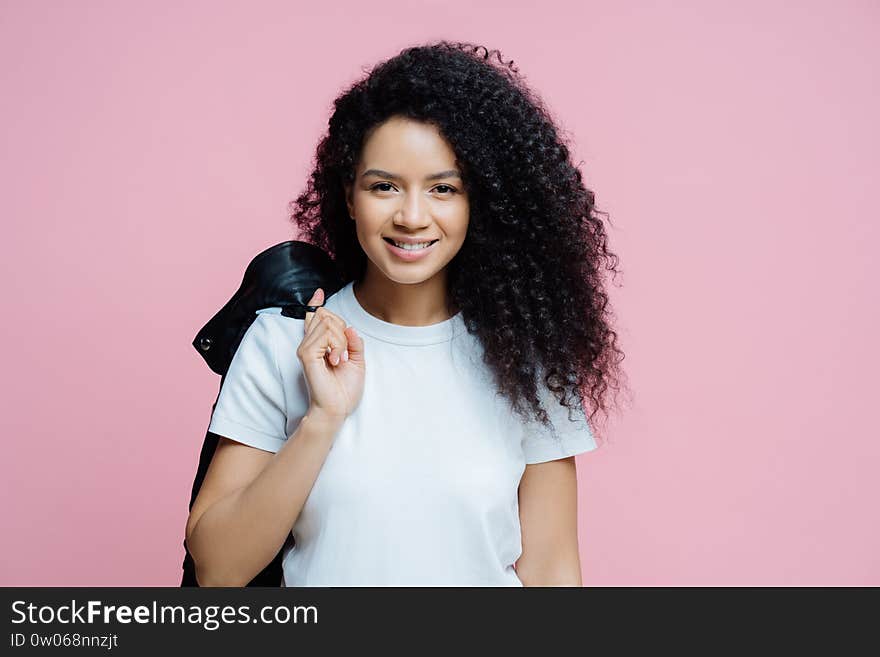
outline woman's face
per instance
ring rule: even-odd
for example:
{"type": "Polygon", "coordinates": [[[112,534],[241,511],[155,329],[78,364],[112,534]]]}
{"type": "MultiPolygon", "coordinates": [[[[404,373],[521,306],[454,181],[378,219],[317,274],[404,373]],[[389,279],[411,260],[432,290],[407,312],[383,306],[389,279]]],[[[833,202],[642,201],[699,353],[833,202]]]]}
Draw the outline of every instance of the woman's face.
{"type": "Polygon", "coordinates": [[[400,117],[393,117],[373,130],[364,144],[354,183],[346,188],[348,211],[355,222],[358,239],[368,259],[368,268],[378,269],[387,279],[404,284],[421,283],[442,272],[459,250],[465,240],[469,219],[469,204],[453,151],[436,128],[428,124],[400,117]],[[409,250],[389,243],[395,240],[420,243],[434,242],[424,250],[409,250]]]}

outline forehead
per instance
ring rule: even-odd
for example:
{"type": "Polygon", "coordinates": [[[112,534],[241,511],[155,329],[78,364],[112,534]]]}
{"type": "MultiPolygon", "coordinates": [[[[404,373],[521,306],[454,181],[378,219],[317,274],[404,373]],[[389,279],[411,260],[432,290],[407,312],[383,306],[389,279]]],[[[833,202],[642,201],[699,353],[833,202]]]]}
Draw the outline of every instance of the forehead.
{"type": "Polygon", "coordinates": [[[436,170],[438,166],[450,168],[455,164],[455,153],[436,127],[430,124],[399,117],[393,117],[377,127],[367,136],[360,161],[364,168],[374,167],[393,170],[407,170],[411,171],[436,170]]]}

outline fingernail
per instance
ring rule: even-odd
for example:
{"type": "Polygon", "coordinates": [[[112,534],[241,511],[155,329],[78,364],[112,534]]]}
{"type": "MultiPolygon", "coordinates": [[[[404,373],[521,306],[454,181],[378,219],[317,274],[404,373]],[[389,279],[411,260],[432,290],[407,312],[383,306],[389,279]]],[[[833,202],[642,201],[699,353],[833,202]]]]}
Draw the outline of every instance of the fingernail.
{"type": "Polygon", "coordinates": [[[347,361],[349,359],[349,355],[347,349],[343,351],[342,358],[343,361],[347,361]]]}
{"type": "Polygon", "coordinates": [[[339,360],[339,356],[335,355],[331,358],[332,365],[338,365],[340,361],[339,360]]]}

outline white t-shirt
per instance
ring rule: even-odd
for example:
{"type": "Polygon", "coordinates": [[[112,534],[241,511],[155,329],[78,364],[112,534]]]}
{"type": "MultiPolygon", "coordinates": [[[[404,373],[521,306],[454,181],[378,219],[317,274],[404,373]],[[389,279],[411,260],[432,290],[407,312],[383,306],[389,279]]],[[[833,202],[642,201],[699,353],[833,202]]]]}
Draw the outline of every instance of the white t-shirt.
{"type": "MultiPolygon", "coordinates": [[[[513,567],[522,552],[517,488],[526,465],[558,459],[594,449],[596,444],[583,409],[569,422],[567,409],[554,401],[545,407],[559,432],[556,437],[536,420],[525,425],[496,389],[481,358],[482,346],[466,329],[460,314],[437,324],[413,327],[388,323],[366,312],[356,299],[351,282],[327,299],[325,306],[355,328],[364,341],[365,385],[362,400],[340,429],[292,531],[296,545],[284,545],[282,586],[523,586],[513,567]]],[[[275,453],[296,430],[309,405],[308,387],[296,351],[304,335],[304,321],[280,315],[281,308],[262,309],[246,332],[232,360],[214,410],[209,431],[275,453]]],[[[542,387],[545,400],[553,394],[542,387]]]]}

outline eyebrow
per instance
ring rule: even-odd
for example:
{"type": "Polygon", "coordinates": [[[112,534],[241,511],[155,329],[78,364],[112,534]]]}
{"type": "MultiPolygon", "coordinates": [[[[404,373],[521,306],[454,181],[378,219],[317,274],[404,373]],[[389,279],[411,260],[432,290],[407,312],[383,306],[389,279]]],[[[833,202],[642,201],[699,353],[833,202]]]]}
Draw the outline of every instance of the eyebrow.
{"type": "MultiPolygon", "coordinates": [[[[393,173],[379,169],[367,169],[362,175],[363,178],[371,175],[386,178],[397,180],[399,180],[403,177],[393,173]]],[[[450,178],[454,177],[461,178],[460,174],[456,169],[444,171],[427,176],[424,180],[428,181],[446,178],[450,178]]]]}

